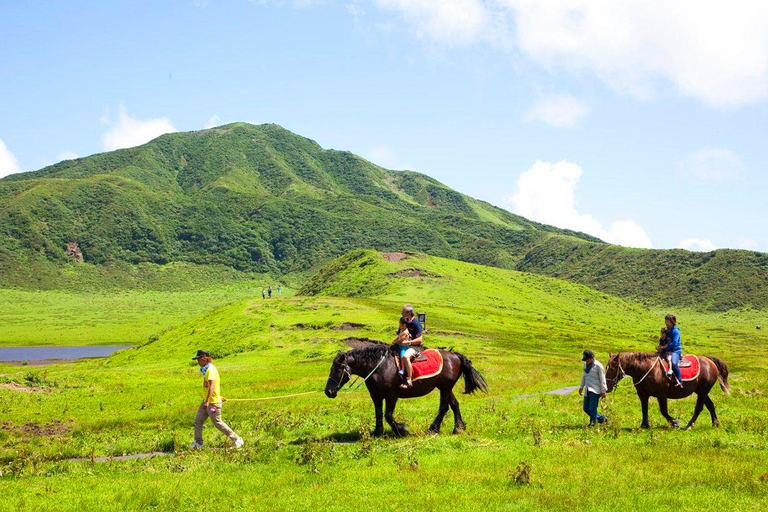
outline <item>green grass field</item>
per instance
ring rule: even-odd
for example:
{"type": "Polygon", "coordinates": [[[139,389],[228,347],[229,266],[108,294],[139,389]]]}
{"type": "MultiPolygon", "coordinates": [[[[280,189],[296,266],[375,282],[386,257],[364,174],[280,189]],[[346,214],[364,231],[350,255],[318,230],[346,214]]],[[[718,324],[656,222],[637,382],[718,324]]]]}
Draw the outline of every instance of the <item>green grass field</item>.
{"type": "MultiPolygon", "coordinates": [[[[0,289],[0,346],[39,345],[85,345],[138,344],[163,331],[225,304],[251,297],[261,296],[261,285],[258,281],[246,281],[192,292],[141,290],[108,291],[104,290],[78,293],[54,290],[37,291],[0,289]]],[[[289,296],[293,291],[283,288],[283,296],[289,296]]]]}
{"type": "MultiPolygon", "coordinates": [[[[733,393],[725,397],[717,387],[712,394],[723,427],[714,430],[704,413],[691,433],[667,427],[652,401],[650,430],[640,430],[640,405],[627,380],[604,403],[609,424],[588,430],[578,396],[524,395],[579,384],[582,349],[593,348],[604,363],[610,350],[651,350],[665,314],[565,281],[436,258],[411,257],[390,264],[373,252],[357,252],[336,261],[295,295],[264,302],[260,297],[237,301],[183,322],[147,342],[106,359],[35,368],[0,366],[0,394],[4,405],[0,433],[1,507],[10,510],[100,510],[105,509],[206,510],[214,506],[226,510],[278,509],[377,510],[763,510],[768,496],[768,422],[767,333],[755,329],[765,312],[704,313],[677,310],[686,352],[720,357],[729,363],[733,393]],[[489,395],[458,396],[468,428],[465,434],[451,435],[452,418],[449,413],[438,437],[426,432],[437,410],[437,395],[399,402],[395,418],[408,424],[413,436],[372,438],[373,407],[365,391],[343,392],[333,401],[322,394],[334,353],[346,349],[344,338],[361,337],[390,341],[404,301],[427,313],[427,345],[451,347],[468,356],[490,384],[489,395]],[[247,441],[244,449],[190,451],[193,415],[202,396],[200,373],[190,358],[199,347],[216,355],[226,398],[254,398],[317,391],[309,395],[277,400],[224,404],[224,419],[247,441]],[[147,460],[95,463],[63,460],[157,451],[175,451],[175,455],[147,460]],[[339,329],[348,322],[362,325],[351,330],[339,329]]],[[[686,421],[692,413],[694,398],[671,403],[671,414],[686,421]]],[[[225,447],[224,438],[208,423],[205,433],[209,448],[225,447]]],[[[7,332],[30,332],[32,323],[13,328],[14,317],[7,316],[7,332]]],[[[125,332],[130,322],[111,315],[115,331],[125,332]]],[[[157,312],[145,318],[164,318],[157,312]]]]}

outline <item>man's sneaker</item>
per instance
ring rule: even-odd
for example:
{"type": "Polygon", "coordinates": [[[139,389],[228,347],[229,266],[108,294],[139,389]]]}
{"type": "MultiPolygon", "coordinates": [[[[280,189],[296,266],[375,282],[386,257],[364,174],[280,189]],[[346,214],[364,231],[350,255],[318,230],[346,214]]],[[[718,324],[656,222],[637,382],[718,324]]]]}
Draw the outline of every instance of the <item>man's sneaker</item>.
{"type": "Polygon", "coordinates": [[[234,447],[237,448],[241,448],[244,444],[244,442],[242,438],[238,436],[237,440],[234,443],[234,447]]]}
{"type": "Polygon", "coordinates": [[[195,441],[194,441],[191,446],[191,449],[199,449],[203,448],[203,444],[200,444],[195,441]]]}

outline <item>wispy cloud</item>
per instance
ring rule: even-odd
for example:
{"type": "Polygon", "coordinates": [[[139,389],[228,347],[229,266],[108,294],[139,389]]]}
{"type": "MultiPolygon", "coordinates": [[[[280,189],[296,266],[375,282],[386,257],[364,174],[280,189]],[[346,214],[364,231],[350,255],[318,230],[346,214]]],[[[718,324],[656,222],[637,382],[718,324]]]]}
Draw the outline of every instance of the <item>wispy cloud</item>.
{"type": "Polygon", "coordinates": [[[678,243],[677,248],[679,248],[691,251],[702,252],[707,252],[716,250],[718,247],[709,239],[700,239],[690,238],[682,240],[678,243]]]}
{"type": "Polygon", "coordinates": [[[752,239],[746,238],[739,238],[736,243],[736,249],[753,250],[757,250],[758,246],[758,242],[752,239]]]}
{"type": "Polygon", "coordinates": [[[768,99],[768,17],[764,2],[757,0],[734,0],[728,3],[687,0],[664,2],[637,0],[444,0],[375,0],[375,4],[385,11],[397,13],[396,23],[406,26],[421,39],[449,46],[483,43],[510,51],[516,60],[521,54],[530,62],[553,74],[560,72],[583,74],[596,77],[611,87],[639,98],[650,98],[671,87],[680,93],[716,108],[737,107],[768,99]]]}
{"type": "Polygon", "coordinates": [[[532,106],[523,114],[523,119],[527,121],[538,121],[546,123],[556,127],[575,128],[589,112],[588,106],[580,100],[569,94],[551,95],[542,97],[536,100],[532,106]]]}
{"type": "Polygon", "coordinates": [[[375,0],[376,4],[381,8],[399,13],[400,17],[412,30],[419,38],[431,40],[451,46],[461,45],[475,42],[479,39],[485,39],[492,24],[492,18],[493,14],[483,0],[375,0]]]}
{"type": "Polygon", "coordinates": [[[635,220],[619,220],[612,222],[609,229],[590,214],[580,212],[577,207],[576,190],[583,171],[579,166],[571,162],[564,160],[556,163],[538,161],[528,170],[520,175],[514,193],[503,197],[501,202],[512,211],[529,219],[559,227],[587,233],[611,243],[632,247],[652,248],[653,244],[644,229],[635,220]]]}
{"type": "Polygon", "coordinates": [[[112,121],[107,108],[101,119],[102,123],[111,126],[109,130],[102,135],[102,143],[105,150],[112,150],[137,146],[145,143],[163,134],[177,131],[170,120],[166,118],[137,119],[129,115],[125,106],[121,103],[119,107],[117,119],[112,121]]]}
{"type": "Polygon", "coordinates": [[[17,173],[21,171],[16,158],[12,152],[10,152],[1,138],[0,141],[0,178],[12,174],[17,173]]]}
{"type": "Polygon", "coordinates": [[[221,124],[221,120],[219,116],[216,115],[209,118],[205,125],[205,128],[208,129],[218,126],[221,124]]]}
{"type": "Polygon", "coordinates": [[[737,180],[743,178],[745,167],[740,157],[730,149],[704,147],[680,160],[676,163],[679,171],[685,176],[689,176],[701,181],[722,182],[737,180]]]}
{"type": "Polygon", "coordinates": [[[59,153],[57,157],[57,161],[72,160],[76,159],[80,156],[76,153],[71,151],[63,151],[59,153]]]}

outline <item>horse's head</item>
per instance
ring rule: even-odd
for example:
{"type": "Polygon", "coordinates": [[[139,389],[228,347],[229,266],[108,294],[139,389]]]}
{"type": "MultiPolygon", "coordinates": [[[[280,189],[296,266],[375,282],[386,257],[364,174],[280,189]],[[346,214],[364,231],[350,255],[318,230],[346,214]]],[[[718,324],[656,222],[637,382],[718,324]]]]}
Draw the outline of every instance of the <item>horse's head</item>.
{"type": "Polygon", "coordinates": [[[333,399],[337,396],[338,392],[351,378],[351,370],[348,363],[346,353],[339,352],[334,359],[326,386],[325,391],[326,396],[333,399]]]}
{"type": "Polygon", "coordinates": [[[612,392],[618,383],[625,375],[623,370],[619,361],[619,354],[609,354],[609,361],[606,370],[606,377],[607,391],[612,392]]]}

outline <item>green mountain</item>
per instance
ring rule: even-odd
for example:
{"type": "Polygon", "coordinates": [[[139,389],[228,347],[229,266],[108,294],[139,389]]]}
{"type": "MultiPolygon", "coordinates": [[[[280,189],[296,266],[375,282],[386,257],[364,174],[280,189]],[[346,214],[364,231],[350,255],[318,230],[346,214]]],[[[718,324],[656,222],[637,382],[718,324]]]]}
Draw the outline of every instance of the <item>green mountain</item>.
{"type": "Polygon", "coordinates": [[[539,224],[459,193],[425,175],[408,171],[388,171],[348,152],[322,149],[317,143],[276,126],[236,123],[208,130],[164,135],[142,146],[66,161],[37,171],[8,176],[0,181],[0,287],[48,288],[102,286],[132,287],[155,283],[189,282],[190,277],[214,272],[232,280],[245,271],[275,275],[307,271],[351,250],[411,251],[492,266],[528,271],[575,281],[612,294],[651,302],[721,310],[743,306],[762,307],[768,305],[768,255],[744,251],[689,252],[636,250],[610,245],[590,236],[539,224]]]}
{"type": "MultiPolygon", "coordinates": [[[[599,241],[591,237],[539,224],[456,192],[421,173],[387,171],[349,152],[325,150],[316,143],[277,126],[237,123],[203,131],[164,135],[143,146],[67,161],[33,172],[9,176],[0,182],[0,285],[23,285],[39,274],[51,273],[50,262],[60,267],[79,260],[91,265],[119,267],[123,264],[166,264],[170,262],[225,266],[242,271],[281,273],[304,270],[352,249],[410,250],[510,268],[529,250],[551,235],[567,239],[599,241]]],[[[35,286],[46,284],[35,278],[35,286]]]]}

